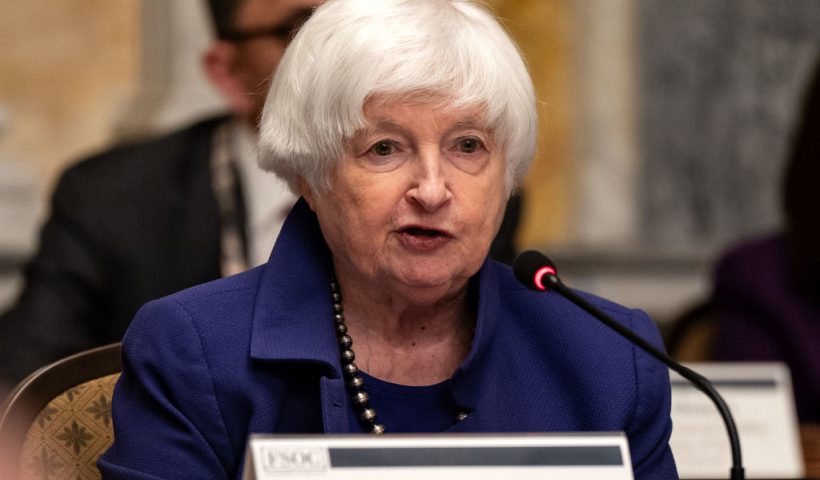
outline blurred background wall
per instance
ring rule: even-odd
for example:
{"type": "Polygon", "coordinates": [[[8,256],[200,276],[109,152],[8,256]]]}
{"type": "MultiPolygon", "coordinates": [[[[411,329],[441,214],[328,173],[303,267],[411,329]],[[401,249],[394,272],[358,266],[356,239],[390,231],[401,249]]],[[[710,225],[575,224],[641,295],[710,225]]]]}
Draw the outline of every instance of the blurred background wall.
{"type": "MultiPolygon", "coordinates": [[[[556,260],[569,284],[648,310],[662,324],[707,293],[711,261],[720,250],[743,237],[778,228],[780,173],[799,98],[820,44],[820,2],[810,0],[487,0],[519,43],[538,89],[542,119],[539,153],[526,184],[524,221],[519,236],[519,247],[544,249],[556,260]]],[[[0,310],[14,297],[18,268],[36,245],[36,230],[55,179],[65,165],[112,143],[164,131],[223,106],[201,75],[199,55],[208,43],[209,28],[198,0],[39,0],[0,3],[0,202],[0,310]]]]}

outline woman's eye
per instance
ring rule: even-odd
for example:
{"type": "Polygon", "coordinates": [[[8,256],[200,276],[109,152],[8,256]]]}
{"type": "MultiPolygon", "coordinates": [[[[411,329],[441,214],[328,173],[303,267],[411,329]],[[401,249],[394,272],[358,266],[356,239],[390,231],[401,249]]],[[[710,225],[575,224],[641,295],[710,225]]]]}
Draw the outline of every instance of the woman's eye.
{"type": "Polygon", "coordinates": [[[457,145],[459,152],[468,154],[476,152],[481,146],[481,142],[476,138],[469,137],[460,140],[457,145]]]}
{"type": "Polygon", "coordinates": [[[389,156],[395,152],[395,146],[392,142],[386,141],[380,141],[371,147],[370,151],[378,156],[389,156]]]}

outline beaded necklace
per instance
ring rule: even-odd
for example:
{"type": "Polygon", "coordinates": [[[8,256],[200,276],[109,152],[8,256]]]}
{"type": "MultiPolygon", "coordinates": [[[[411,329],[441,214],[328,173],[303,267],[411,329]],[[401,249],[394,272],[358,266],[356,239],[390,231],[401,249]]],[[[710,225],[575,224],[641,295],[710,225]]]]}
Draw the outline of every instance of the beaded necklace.
{"type": "Polygon", "coordinates": [[[356,410],[360,421],[370,433],[379,435],[384,433],[384,425],[377,423],[377,413],[369,404],[370,397],[364,389],[364,381],[360,375],[357,365],[354,363],[355,355],[352,349],[352,340],[347,332],[342,304],[342,299],[338,284],[334,275],[331,279],[330,286],[333,303],[335,330],[340,349],[342,370],[353,405],[356,410]]]}
{"type": "MultiPolygon", "coordinates": [[[[331,276],[330,287],[333,306],[335,330],[340,350],[340,356],[343,376],[354,408],[358,414],[358,418],[367,431],[373,434],[380,435],[386,432],[383,424],[378,423],[376,410],[369,405],[370,396],[364,389],[364,381],[359,374],[359,369],[354,362],[355,354],[352,348],[352,340],[347,331],[342,303],[342,298],[338,283],[335,276],[331,276]]],[[[459,422],[467,418],[468,414],[462,411],[457,413],[455,419],[459,422]]]]}

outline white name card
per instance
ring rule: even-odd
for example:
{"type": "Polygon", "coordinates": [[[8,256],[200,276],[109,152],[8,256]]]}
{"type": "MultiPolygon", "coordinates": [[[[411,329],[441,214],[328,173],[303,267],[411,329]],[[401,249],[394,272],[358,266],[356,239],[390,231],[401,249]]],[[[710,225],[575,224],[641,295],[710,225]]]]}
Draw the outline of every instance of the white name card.
{"type": "Polygon", "coordinates": [[[443,434],[429,435],[391,434],[380,437],[368,435],[312,435],[292,436],[250,435],[243,478],[247,480],[292,479],[344,479],[354,480],[380,479],[402,480],[437,479],[458,480],[505,479],[526,480],[633,480],[627,438],[621,433],[583,433],[579,434],[506,434],[502,435],[474,434],[453,435],[443,434]]]}
{"type": "MultiPolygon", "coordinates": [[[[730,408],[740,436],[742,458],[747,478],[803,478],[804,470],[790,377],[787,367],[779,363],[693,363],[686,365],[711,380],[730,408]]],[[[670,442],[681,478],[726,478],[732,463],[727,432],[715,406],[705,395],[675,373],[671,371],[673,432],[670,442]]]]}

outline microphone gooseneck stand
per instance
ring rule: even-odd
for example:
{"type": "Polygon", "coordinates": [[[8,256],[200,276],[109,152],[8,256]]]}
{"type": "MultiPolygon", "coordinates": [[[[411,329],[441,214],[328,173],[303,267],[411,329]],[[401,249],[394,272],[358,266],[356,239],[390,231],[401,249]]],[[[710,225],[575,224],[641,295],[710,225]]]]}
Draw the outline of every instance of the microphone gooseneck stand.
{"type": "Polygon", "coordinates": [[[514,269],[517,278],[528,288],[542,292],[551,289],[596,318],[612,329],[686,379],[707,396],[716,406],[724,422],[730,442],[732,462],[730,473],[730,480],[744,480],[745,476],[741,457],[740,440],[733,417],[725,401],[707,378],[677,362],[632,331],[605,314],[562,283],[552,262],[540,252],[528,251],[523,253],[516,259],[514,269]]]}

